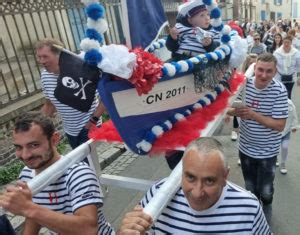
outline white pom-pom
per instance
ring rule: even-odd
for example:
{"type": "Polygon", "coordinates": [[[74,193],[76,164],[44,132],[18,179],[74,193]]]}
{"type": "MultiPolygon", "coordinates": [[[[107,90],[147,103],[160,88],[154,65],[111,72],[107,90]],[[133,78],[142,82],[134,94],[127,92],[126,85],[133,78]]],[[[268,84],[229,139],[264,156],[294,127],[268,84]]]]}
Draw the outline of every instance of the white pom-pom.
{"type": "Polygon", "coordinates": [[[78,57],[82,59],[83,60],[84,60],[85,52],[84,51],[80,51],[80,54],[79,52],[78,57]]]}
{"type": "Polygon", "coordinates": [[[172,124],[169,120],[165,121],[164,124],[168,127],[169,131],[171,129],[173,125],[172,124]]]}
{"type": "Polygon", "coordinates": [[[182,60],[177,62],[181,67],[181,72],[185,72],[188,71],[189,67],[188,63],[186,61],[182,60]]]}
{"type": "Polygon", "coordinates": [[[188,109],[184,112],[187,113],[189,115],[191,115],[191,111],[188,109]]]}
{"type": "Polygon", "coordinates": [[[174,65],[173,67],[173,65],[169,63],[165,63],[164,66],[167,70],[168,74],[167,75],[171,77],[173,77],[176,73],[176,69],[174,65]]]}
{"type": "Polygon", "coordinates": [[[157,42],[162,44],[165,45],[166,44],[166,40],[164,39],[161,39],[157,40],[157,42]]]}
{"type": "Polygon", "coordinates": [[[215,1],[212,1],[212,4],[207,6],[208,11],[210,11],[219,6],[217,4],[215,1]]]}
{"type": "Polygon", "coordinates": [[[205,54],[201,54],[197,56],[200,57],[202,59],[206,58],[205,54]]]}
{"type": "Polygon", "coordinates": [[[86,38],[82,40],[81,39],[80,48],[85,52],[86,52],[92,49],[97,49],[100,47],[100,43],[97,40],[86,38]]]}
{"type": "Polygon", "coordinates": [[[156,137],[161,136],[164,132],[161,126],[157,125],[153,127],[152,128],[151,130],[152,132],[156,137]]]}
{"type": "Polygon", "coordinates": [[[176,120],[181,121],[185,119],[184,115],[180,114],[181,113],[176,113],[174,116],[176,120]]]}
{"type": "Polygon", "coordinates": [[[225,35],[229,35],[231,31],[231,27],[228,25],[224,25],[224,26],[222,30],[222,34],[225,35]]]}
{"type": "Polygon", "coordinates": [[[193,58],[189,58],[188,60],[195,64],[198,64],[199,63],[199,59],[195,57],[191,57],[193,58]]]}
{"type": "Polygon", "coordinates": [[[141,149],[145,152],[149,152],[151,150],[152,146],[153,145],[145,140],[143,140],[137,144],[136,145],[137,148],[141,149]]]}
{"type": "Polygon", "coordinates": [[[210,54],[213,60],[217,61],[218,59],[218,55],[214,52],[213,52],[208,53],[210,54]]]}
{"type": "Polygon", "coordinates": [[[160,48],[160,44],[158,42],[154,42],[153,44],[154,48],[159,49],[160,48]]]}
{"type": "Polygon", "coordinates": [[[222,60],[224,59],[226,55],[224,51],[223,50],[219,50],[217,51],[221,54],[222,60]]]}
{"type": "Polygon", "coordinates": [[[213,27],[217,27],[221,25],[222,23],[222,19],[220,18],[216,18],[218,19],[212,19],[211,24],[213,27]]]}
{"type": "Polygon", "coordinates": [[[201,98],[206,104],[207,105],[211,104],[210,98],[209,100],[207,97],[203,97],[201,98]]]}
{"type": "Polygon", "coordinates": [[[222,48],[225,50],[226,55],[229,55],[230,53],[230,47],[227,45],[224,44],[219,47],[222,48]]]}
{"type": "Polygon", "coordinates": [[[96,21],[88,17],[87,20],[87,26],[88,28],[92,28],[96,30],[98,33],[102,34],[108,30],[108,25],[106,20],[102,18],[100,18],[97,20],[96,21]]]}
{"type": "Polygon", "coordinates": [[[196,103],[193,105],[193,109],[196,109],[194,110],[202,108],[202,105],[200,103],[196,103]]]}
{"type": "Polygon", "coordinates": [[[152,52],[153,51],[155,50],[154,46],[152,44],[148,49],[148,51],[152,52]]]}
{"type": "Polygon", "coordinates": [[[99,0],[81,0],[82,3],[86,6],[87,6],[93,3],[99,3],[99,0]]]}
{"type": "Polygon", "coordinates": [[[225,89],[224,86],[222,84],[218,84],[220,85],[217,85],[220,89],[222,93],[225,89]]]}

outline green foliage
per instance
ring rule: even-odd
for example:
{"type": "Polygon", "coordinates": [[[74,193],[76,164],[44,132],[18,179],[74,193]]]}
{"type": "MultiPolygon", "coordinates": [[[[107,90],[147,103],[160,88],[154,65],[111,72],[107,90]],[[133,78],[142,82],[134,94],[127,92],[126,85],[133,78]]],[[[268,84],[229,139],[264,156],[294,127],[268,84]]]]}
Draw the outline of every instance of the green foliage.
{"type": "Polygon", "coordinates": [[[67,138],[63,138],[57,146],[57,150],[59,153],[60,154],[65,154],[68,149],[68,144],[69,146],[67,138]]]}
{"type": "Polygon", "coordinates": [[[109,120],[110,118],[108,114],[107,113],[103,113],[105,114],[102,114],[102,121],[103,123],[109,120]]]}
{"type": "Polygon", "coordinates": [[[9,163],[4,166],[0,167],[0,185],[8,184],[9,183],[17,179],[21,171],[24,166],[23,162],[22,162],[19,160],[15,160],[9,163]]]}

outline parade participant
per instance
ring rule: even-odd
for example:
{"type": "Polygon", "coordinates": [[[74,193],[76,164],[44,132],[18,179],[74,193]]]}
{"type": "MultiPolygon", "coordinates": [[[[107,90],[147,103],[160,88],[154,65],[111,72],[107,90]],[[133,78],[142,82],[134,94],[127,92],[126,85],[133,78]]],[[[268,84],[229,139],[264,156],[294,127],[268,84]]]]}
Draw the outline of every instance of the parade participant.
{"type": "Polygon", "coordinates": [[[44,68],[41,74],[41,84],[43,92],[46,98],[46,101],[43,106],[41,110],[44,114],[52,116],[57,110],[63,122],[63,127],[68,139],[70,144],[73,149],[80,145],[88,140],[88,131],[90,127],[94,124],[99,123],[99,119],[101,119],[101,116],[104,111],[104,107],[102,103],[98,101],[96,95],[92,104],[88,112],[82,112],[62,103],[58,101],[54,95],[54,91],[57,85],[57,80],[59,76],[60,71],[59,64],[59,58],[60,50],[53,45],[63,46],[62,43],[54,39],[44,39],[36,42],[36,52],[37,58],[39,62],[44,68]]]}
{"type": "Polygon", "coordinates": [[[228,111],[228,115],[235,115],[241,118],[240,127],[239,152],[239,156],[241,160],[241,166],[246,188],[256,195],[258,199],[262,201],[268,221],[271,217],[271,204],[273,199],[274,189],[275,167],[276,157],[280,149],[281,132],[284,128],[288,112],[287,93],[285,87],[280,83],[272,78],[276,75],[276,59],[271,53],[266,53],[258,56],[254,69],[254,76],[248,79],[245,87],[245,91],[241,93],[240,98],[246,104],[240,107],[232,108],[228,111]]]}
{"type": "Polygon", "coordinates": [[[16,149],[16,156],[26,164],[20,175],[20,180],[16,186],[8,186],[5,191],[0,197],[0,206],[14,214],[26,217],[22,235],[38,235],[41,227],[45,227],[57,234],[70,234],[74,235],[91,234],[113,234],[113,230],[105,220],[101,207],[103,203],[103,197],[97,177],[87,164],[83,162],[77,163],[67,169],[63,175],[53,183],[45,188],[40,192],[33,196],[26,182],[41,173],[56,162],[61,158],[56,148],[60,138],[59,133],[55,131],[54,125],[49,117],[36,113],[29,113],[20,118],[15,124],[13,132],[13,143],[16,149]]]}
{"type": "Polygon", "coordinates": [[[289,111],[288,112],[288,116],[285,127],[282,133],[281,144],[281,157],[280,172],[283,174],[287,174],[286,163],[288,156],[288,149],[291,132],[296,132],[296,131],[298,127],[298,119],[295,105],[294,104],[289,98],[288,101],[288,107],[289,111]]]}
{"type": "Polygon", "coordinates": [[[218,46],[220,45],[219,38],[220,40],[220,33],[214,30],[210,24],[210,14],[205,4],[200,0],[191,0],[179,6],[178,10],[177,22],[174,28],[172,28],[166,42],[166,46],[172,53],[172,59],[177,61],[180,60],[185,59],[214,50],[218,46]],[[197,36],[197,26],[203,30],[204,34],[200,40],[197,36]]]}
{"type": "MultiPolygon", "coordinates": [[[[227,181],[229,170],[227,160],[221,145],[217,140],[209,137],[204,137],[190,143],[186,150],[183,159],[183,168],[181,186],[153,225],[151,217],[143,212],[141,207],[135,207],[134,210],[126,214],[119,230],[119,234],[144,234],[148,229],[150,234],[221,234],[230,232],[232,234],[242,232],[252,234],[271,234],[270,230],[265,218],[259,202],[255,196],[238,186],[232,183],[227,181]]],[[[144,208],[149,202],[155,193],[165,181],[165,178],[152,186],[140,203],[144,208]]]]}
{"type": "Polygon", "coordinates": [[[283,45],[274,52],[274,56],[275,56],[278,62],[277,65],[277,72],[276,79],[277,79],[284,84],[287,90],[288,94],[288,98],[291,99],[293,86],[297,79],[297,72],[300,72],[300,52],[292,46],[292,39],[289,35],[283,39],[283,45]]]}

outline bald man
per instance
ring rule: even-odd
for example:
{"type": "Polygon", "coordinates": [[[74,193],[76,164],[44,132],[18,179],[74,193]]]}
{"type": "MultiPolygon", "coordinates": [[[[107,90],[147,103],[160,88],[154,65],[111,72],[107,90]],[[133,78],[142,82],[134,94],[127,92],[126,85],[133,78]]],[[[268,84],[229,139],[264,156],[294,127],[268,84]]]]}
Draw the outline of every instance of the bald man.
{"type": "Polygon", "coordinates": [[[143,212],[143,208],[151,199],[155,193],[165,181],[164,179],[153,185],[141,201],[141,205],[134,208],[135,209],[125,215],[118,233],[121,234],[142,234],[147,231],[151,234],[208,234],[222,234],[226,233],[235,234],[271,234],[270,230],[259,202],[255,196],[238,186],[227,181],[229,170],[222,146],[216,139],[205,137],[192,142],[187,148],[182,161],[183,167],[181,186],[167,206],[158,218],[153,224],[151,217],[143,212]]]}

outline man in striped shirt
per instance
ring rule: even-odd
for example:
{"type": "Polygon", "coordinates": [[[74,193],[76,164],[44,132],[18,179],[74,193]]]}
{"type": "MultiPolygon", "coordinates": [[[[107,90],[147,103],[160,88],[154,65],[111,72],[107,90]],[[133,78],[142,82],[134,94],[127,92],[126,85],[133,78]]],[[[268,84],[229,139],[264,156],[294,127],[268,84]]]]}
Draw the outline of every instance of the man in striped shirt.
{"type": "Polygon", "coordinates": [[[51,230],[51,234],[70,234],[74,235],[93,234],[114,234],[114,232],[105,219],[101,209],[103,202],[103,196],[96,176],[86,163],[82,162],[73,165],[55,182],[45,188],[39,193],[33,196],[26,183],[36,175],[42,172],[60,159],[61,157],[57,151],[56,146],[59,141],[59,134],[55,130],[52,121],[47,117],[43,115],[30,113],[22,117],[16,122],[13,134],[13,142],[16,149],[16,156],[26,164],[19,177],[21,181],[17,182],[17,186],[8,186],[5,193],[0,196],[0,206],[14,214],[23,216],[26,218],[22,235],[38,235],[41,227],[45,227],[51,230]]]}
{"type": "MultiPolygon", "coordinates": [[[[119,231],[119,234],[135,234],[139,231],[142,235],[147,229],[152,234],[253,234],[262,235],[271,233],[259,202],[255,196],[236,185],[227,181],[229,170],[227,160],[221,145],[217,140],[209,137],[203,137],[191,143],[186,150],[183,159],[183,169],[181,186],[158,218],[152,225],[152,218],[143,212],[141,207],[136,207],[133,211],[126,214],[119,231]]],[[[162,180],[151,187],[141,202],[142,207],[149,203],[155,193],[166,180],[162,180]]]]}
{"type": "Polygon", "coordinates": [[[254,72],[255,76],[248,79],[244,91],[240,97],[246,105],[239,107],[230,109],[228,114],[237,116],[241,118],[240,129],[239,154],[241,161],[241,165],[246,189],[254,193],[263,204],[267,219],[271,219],[271,205],[273,198],[274,188],[273,184],[275,176],[276,161],[276,157],[279,151],[281,139],[281,131],[283,131],[288,113],[288,104],[287,93],[284,85],[273,79],[276,73],[276,68],[277,60],[271,53],[265,53],[258,57],[255,65],[254,72]]]}
{"type": "Polygon", "coordinates": [[[38,61],[44,68],[41,74],[41,84],[43,92],[46,98],[46,101],[41,110],[45,114],[52,117],[57,110],[63,122],[63,127],[70,144],[73,149],[88,140],[88,131],[91,126],[101,122],[101,116],[104,111],[103,103],[98,101],[96,94],[92,104],[88,112],[82,112],[58,101],[54,94],[55,89],[57,85],[57,81],[60,72],[59,61],[60,50],[54,46],[57,45],[63,47],[63,45],[60,41],[53,39],[47,38],[36,42],[36,53],[38,61]]]}

